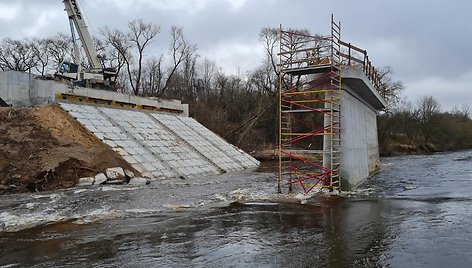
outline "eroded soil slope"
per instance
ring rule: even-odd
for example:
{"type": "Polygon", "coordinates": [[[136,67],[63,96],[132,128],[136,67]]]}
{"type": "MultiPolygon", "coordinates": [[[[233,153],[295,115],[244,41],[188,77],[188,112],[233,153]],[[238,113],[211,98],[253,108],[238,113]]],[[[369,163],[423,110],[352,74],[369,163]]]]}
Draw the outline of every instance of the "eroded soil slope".
{"type": "Polygon", "coordinates": [[[109,167],[122,167],[137,172],[115,152],[78,123],[56,104],[45,108],[0,108],[0,193],[5,193],[48,190],[71,187],[75,185],[80,177],[93,176],[109,167]]]}

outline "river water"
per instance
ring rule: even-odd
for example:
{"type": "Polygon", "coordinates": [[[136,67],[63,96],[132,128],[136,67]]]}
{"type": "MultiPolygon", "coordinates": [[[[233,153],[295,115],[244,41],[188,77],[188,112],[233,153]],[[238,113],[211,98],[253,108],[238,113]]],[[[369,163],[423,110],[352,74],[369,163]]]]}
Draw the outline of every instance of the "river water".
{"type": "Polygon", "coordinates": [[[253,173],[229,174],[217,177],[177,181],[164,181],[157,185],[135,188],[122,186],[74,189],[38,194],[0,196],[0,267],[92,267],[331,267],[472,267],[472,150],[443,154],[382,158],[382,172],[369,179],[355,191],[347,193],[340,197],[322,195],[310,199],[304,206],[297,202],[270,203],[265,200],[284,197],[275,193],[276,173],[269,167],[253,173]]]}

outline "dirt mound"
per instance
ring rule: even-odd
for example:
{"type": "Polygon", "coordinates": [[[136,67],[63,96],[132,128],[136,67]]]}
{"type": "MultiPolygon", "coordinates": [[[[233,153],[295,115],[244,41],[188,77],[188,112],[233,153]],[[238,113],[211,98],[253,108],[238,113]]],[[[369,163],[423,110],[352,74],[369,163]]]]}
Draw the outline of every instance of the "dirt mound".
{"type": "Polygon", "coordinates": [[[133,171],[138,174],[122,157],[102,142],[71,117],[56,104],[45,108],[0,108],[0,193],[49,190],[74,186],[80,177],[91,176],[100,172],[104,172],[106,168],[119,166],[133,171]]]}

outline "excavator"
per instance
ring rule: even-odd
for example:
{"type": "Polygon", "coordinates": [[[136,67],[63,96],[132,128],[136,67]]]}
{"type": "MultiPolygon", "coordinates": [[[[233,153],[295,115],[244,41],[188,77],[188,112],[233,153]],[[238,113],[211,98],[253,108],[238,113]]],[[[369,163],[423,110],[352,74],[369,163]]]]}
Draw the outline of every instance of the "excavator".
{"type": "Polygon", "coordinates": [[[81,11],[77,2],[77,0],[62,0],[65,10],[68,15],[72,38],[74,52],[73,57],[73,62],[63,61],[60,65],[55,75],[56,77],[60,77],[62,79],[71,80],[76,85],[91,88],[114,90],[115,85],[113,78],[117,76],[117,72],[115,68],[104,68],[102,64],[95,48],[94,49],[92,38],[88,30],[81,11]],[[88,61],[89,68],[84,68],[81,61],[79,47],[77,43],[76,32],[78,33],[78,36],[83,48],[88,61]]]}

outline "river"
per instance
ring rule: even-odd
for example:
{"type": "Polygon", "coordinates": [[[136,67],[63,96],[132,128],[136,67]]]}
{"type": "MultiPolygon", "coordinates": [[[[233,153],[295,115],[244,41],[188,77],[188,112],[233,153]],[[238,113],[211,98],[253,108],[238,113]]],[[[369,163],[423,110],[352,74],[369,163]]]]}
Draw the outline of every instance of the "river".
{"type": "Polygon", "coordinates": [[[382,171],[369,179],[355,191],[344,194],[342,198],[324,195],[312,198],[304,205],[295,202],[269,203],[267,199],[281,197],[275,193],[276,173],[269,167],[258,171],[192,180],[168,181],[149,187],[104,186],[96,188],[81,188],[37,194],[19,194],[0,197],[0,267],[7,267],[229,267],[472,267],[472,150],[441,154],[382,158],[382,171]]]}

